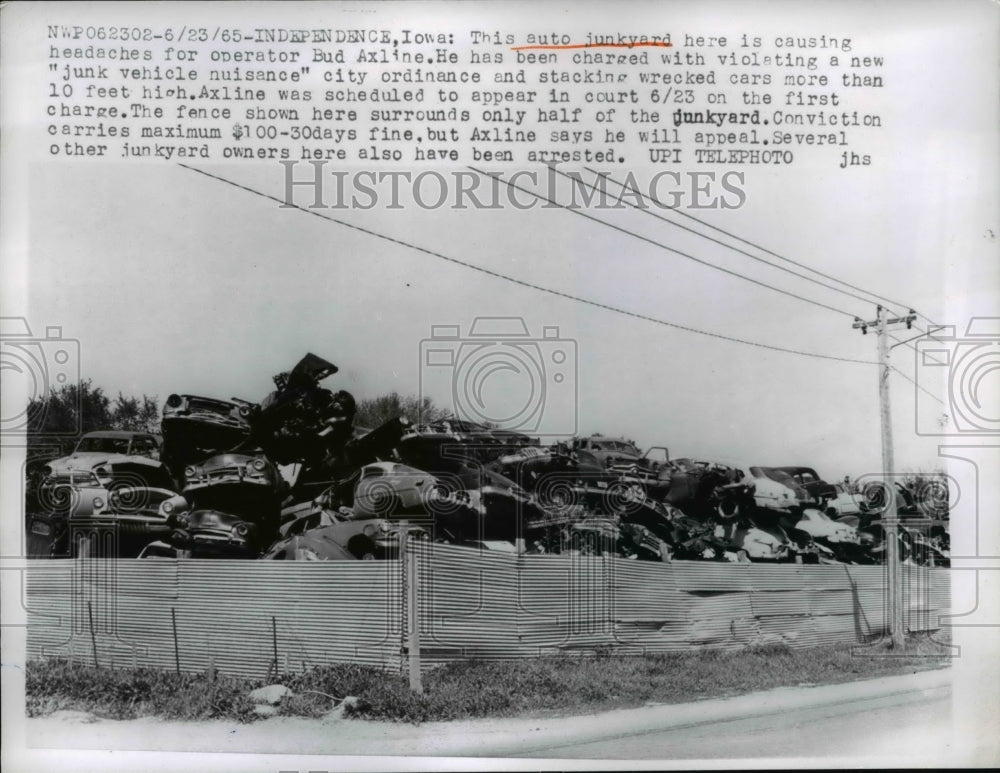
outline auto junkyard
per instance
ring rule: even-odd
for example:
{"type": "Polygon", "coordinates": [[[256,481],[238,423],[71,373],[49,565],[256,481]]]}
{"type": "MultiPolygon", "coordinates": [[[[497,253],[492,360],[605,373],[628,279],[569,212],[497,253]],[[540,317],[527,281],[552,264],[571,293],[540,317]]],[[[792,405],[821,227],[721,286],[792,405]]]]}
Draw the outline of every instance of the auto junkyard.
{"type": "Polygon", "coordinates": [[[355,397],[323,385],[338,367],[309,353],[291,369],[274,376],[275,388],[258,401],[176,393],[165,400],[160,435],[112,430],[85,434],[71,455],[50,460],[27,480],[28,551],[36,560],[28,573],[29,655],[70,659],[91,665],[142,665],[187,672],[211,669],[255,678],[337,661],[400,670],[417,647],[420,669],[463,658],[500,659],[562,653],[646,653],[780,643],[796,647],[879,640],[888,625],[883,517],[891,501],[902,518],[897,537],[907,631],[935,631],[949,606],[947,481],[931,477],[911,487],[825,482],[813,468],[674,457],[666,444],[645,450],[613,434],[565,438],[546,446],[528,435],[453,418],[429,422],[399,416],[375,427],[357,427],[355,397]]]}

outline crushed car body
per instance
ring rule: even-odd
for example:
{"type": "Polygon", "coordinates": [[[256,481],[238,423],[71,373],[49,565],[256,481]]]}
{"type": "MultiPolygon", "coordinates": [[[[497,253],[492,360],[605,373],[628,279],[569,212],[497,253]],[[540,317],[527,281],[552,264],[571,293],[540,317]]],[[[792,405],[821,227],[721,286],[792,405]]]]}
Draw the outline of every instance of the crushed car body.
{"type": "MultiPolygon", "coordinates": [[[[369,512],[360,512],[339,504],[340,493],[330,489],[310,503],[297,505],[284,511],[282,517],[284,522],[280,528],[281,538],[272,544],[261,558],[268,560],[363,560],[390,559],[398,556],[399,540],[399,525],[369,512]]],[[[420,538],[426,537],[424,530],[411,528],[410,533],[420,538]]]]}
{"type": "Polygon", "coordinates": [[[53,557],[83,555],[154,558],[300,560],[384,560],[398,557],[401,534],[493,552],[558,553],[648,561],[706,560],[750,562],[869,563],[884,560],[885,534],[881,523],[891,492],[905,525],[900,528],[900,550],[907,561],[938,566],[949,564],[947,481],[937,476],[909,486],[871,482],[859,489],[825,483],[812,467],[760,465],[671,455],[665,444],[642,451],[630,440],[609,434],[578,436],[545,444],[520,432],[453,418],[414,423],[400,415],[371,428],[356,425],[358,407],[351,393],[322,385],[339,370],[332,362],[308,352],[290,369],[273,376],[273,386],[259,402],[174,393],[164,403],[160,437],[149,433],[114,431],[86,433],[69,456],[32,462],[28,530],[34,555],[53,557]]]}

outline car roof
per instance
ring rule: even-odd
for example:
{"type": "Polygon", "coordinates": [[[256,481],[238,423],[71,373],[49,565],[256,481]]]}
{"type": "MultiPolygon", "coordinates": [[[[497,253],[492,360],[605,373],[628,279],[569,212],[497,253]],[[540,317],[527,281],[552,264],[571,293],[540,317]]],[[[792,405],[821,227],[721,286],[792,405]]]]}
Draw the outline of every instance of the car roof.
{"type": "Polygon", "coordinates": [[[792,474],[807,472],[817,477],[820,477],[814,468],[803,466],[778,466],[771,469],[775,469],[792,474]]]}
{"type": "Polygon", "coordinates": [[[133,431],[111,430],[105,430],[86,433],[83,437],[105,438],[116,439],[131,439],[137,437],[150,437],[155,439],[155,436],[149,433],[133,431]]]}
{"type": "Polygon", "coordinates": [[[131,440],[139,438],[148,438],[153,440],[158,446],[162,446],[162,436],[150,433],[134,431],[112,430],[104,430],[85,433],[80,440],[87,438],[108,439],[126,439],[131,440]]]}
{"type": "Polygon", "coordinates": [[[747,463],[745,459],[734,458],[725,456],[713,455],[709,458],[697,457],[678,457],[677,462],[685,458],[694,463],[716,465],[728,467],[748,472],[751,467],[759,467],[759,465],[747,463]]]}

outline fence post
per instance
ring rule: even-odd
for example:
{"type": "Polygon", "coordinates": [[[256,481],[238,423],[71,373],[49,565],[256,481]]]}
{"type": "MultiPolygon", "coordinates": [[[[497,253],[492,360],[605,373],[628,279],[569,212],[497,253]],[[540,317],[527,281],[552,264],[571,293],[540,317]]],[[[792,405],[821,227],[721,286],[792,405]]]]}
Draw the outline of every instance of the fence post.
{"type": "Polygon", "coordinates": [[[275,616],[272,616],[272,635],[273,657],[271,665],[268,671],[268,680],[271,680],[271,674],[273,669],[274,679],[277,679],[279,675],[279,667],[278,650],[276,628],[276,620],[275,616]]]}
{"type": "Polygon", "coordinates": [[[177,631],[176,614],[175,608],[171,608],[172,627],[175,656],[175,673],[180,676],[179,652],[178,635],[177,631]]]}
{"type": "Polygon", "coordinates": [[[410,552],[410,526],[404,521],[399,523],[399,548],[404,574],[407,616],[406,624],[408,631],[407,641],[410,689],[419,695],[423,692],[420,661],[420,628],[417,557],[410,552]]]}
{"type": "Polygon", "coordinates": [[[94,627],[92,607],[92,603],[88,600],[87,604],[91,639],[94,663],[95,669],[99,669],[98,655],[97,652],[95,632],[94,627]]]}

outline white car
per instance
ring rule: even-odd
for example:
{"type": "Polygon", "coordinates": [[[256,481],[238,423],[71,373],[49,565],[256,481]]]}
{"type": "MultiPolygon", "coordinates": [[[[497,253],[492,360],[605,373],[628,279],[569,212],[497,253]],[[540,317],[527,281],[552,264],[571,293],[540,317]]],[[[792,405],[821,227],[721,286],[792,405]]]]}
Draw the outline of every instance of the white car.
{"type": "Polygon", "coordinates": [[[838,493],[836,497],[829,500],[826,504],[826,513],[835,518],[848,515],[859,515],[862,511],[861,504],[863,500],[862,496],[852,493],[841,483],[835,484],[838,493]]]}
{"type": "Polygon", "coordinates": [[[401,463],[389,462],[377,462],[363,466],[354,494],[354,509],[359,517],[371,517],[386,518],[425,513],[438,485],[437,479],[428,473],[401,463]]]}
{"type": "Polygon", "coordinates": [[[159,441],[156,436],[146,433],[123,431],[97,431],[88,433],[81,438],[72,454],[48,462],[41,470],[43,477],[38,494],[43,509],[85,515],[98,511],[107,503],[109,491],[121,487],[173,488],[173,480],[160,460],[159,441]]]}
{"type": "Polygon", "coordinates": [[[737,550],[743,550],[751,560],[772,560],[776,561],[788,559],[792,551],[792,544],[783,530],[776,526],[766,529],[752,525],[744,525],[733,521],[717,525],[714,532],[717,538],[729,540],[737,550]]]}
{"type": "Polygon", "coordinates": [[[793,479],[791,475],[775,468],[754,465],[724,459],[720,462],[738,471],[741,476],[740,482],[744,484],[752,484],[754,501],[757,507],[785,513],[791,513],[809,505],[813,501],[804,487],[793,479]]]}
{"type": "Polygon", "coordinates": [[[828,515],[815,508],[806,508],[802,513],[800,520],[796,524],[796,528],[806,532],[815,540],[824,540],[829,543],[844,543],[857,544],[861,541],[856,527],[832,520],[828,515]]]}

